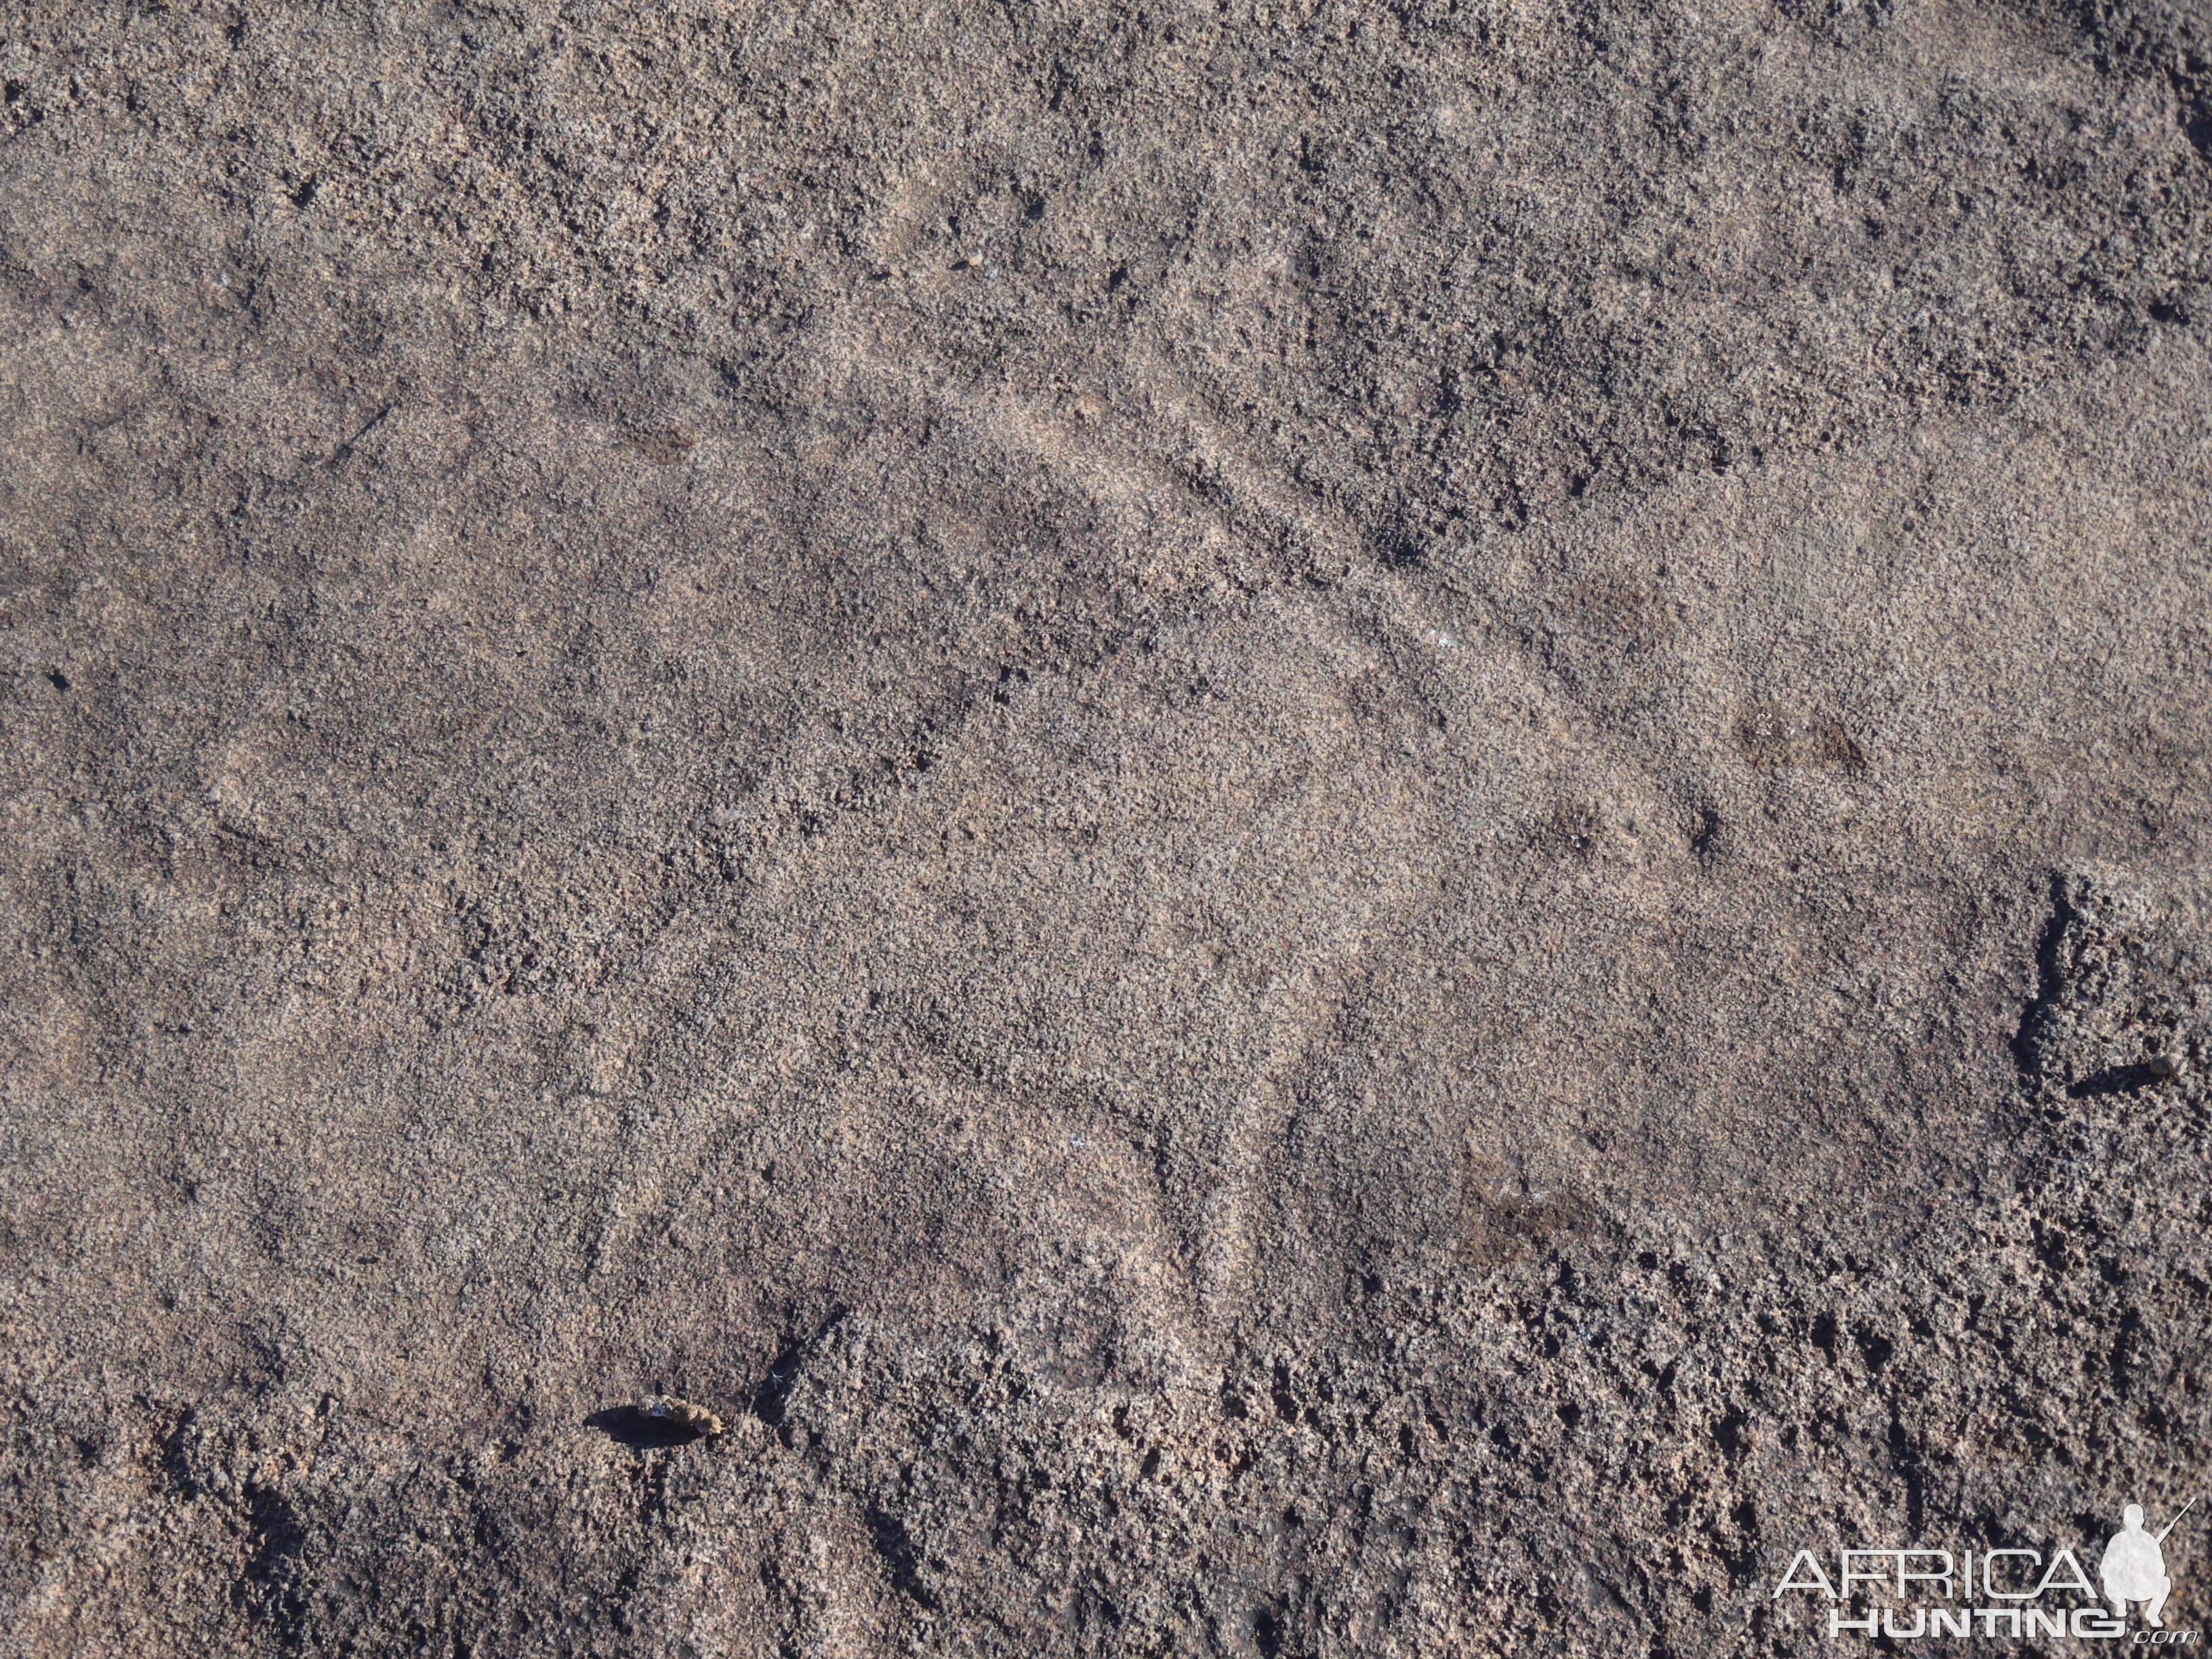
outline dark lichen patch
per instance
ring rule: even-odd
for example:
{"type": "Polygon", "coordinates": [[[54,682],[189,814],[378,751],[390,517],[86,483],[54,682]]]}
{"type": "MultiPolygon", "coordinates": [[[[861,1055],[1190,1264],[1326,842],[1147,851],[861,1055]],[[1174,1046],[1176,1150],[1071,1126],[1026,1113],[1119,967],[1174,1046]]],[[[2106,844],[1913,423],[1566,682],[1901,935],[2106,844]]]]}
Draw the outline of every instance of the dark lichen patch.
{"type": "Polygon", "coordinates": [[[1666,643],[1680,629],[1677,611],[1662,566],[1658,570],[1622,569],[1591,575],[1574,585],[1574,609],[1583,627],[1594,636],[1636,654],[1650,652],[1666,643]]]}
{"type": "Polygon", "coordinates": [[[1603,814],[1597,807],[1584,801],[1565,802],[1531,826],[1528,834],[1533,848],[1559,857],[1569,857],[1586,862],[1595,858],[1603,847],[1608,829],[1603,814]]]}
{"type": "Polygon", "coordinates": [[[1589,1236],[1594,1220],[1588,1208],[1571,1194],[1534,1188],[1510,1176],[1487,1159],[1470,1158],[1462,1170],[1457,1246],[1462,1261],[1479,1270],[1489,1270],[1547,1252],[1567,1242],[1589,1236]]]}
{"type": "Polygon", "coordinates": [[[1764,771],[1811,769],[1858,774],[1867,771],[1870,763],[1865,748],[1832,717],[1806,713],[1786,702],[1772,702],[1751,706],[1739,715],[1732,732],[1738,750],[1753,767],[1764,771]]]}
{"type": "Polygon", "coordinates": [[[667,465],[681,461],[697,446],[696,435],[679,426],[668,426],[631,433],[625,441],[629,447],[656,465],[667,465]]]}

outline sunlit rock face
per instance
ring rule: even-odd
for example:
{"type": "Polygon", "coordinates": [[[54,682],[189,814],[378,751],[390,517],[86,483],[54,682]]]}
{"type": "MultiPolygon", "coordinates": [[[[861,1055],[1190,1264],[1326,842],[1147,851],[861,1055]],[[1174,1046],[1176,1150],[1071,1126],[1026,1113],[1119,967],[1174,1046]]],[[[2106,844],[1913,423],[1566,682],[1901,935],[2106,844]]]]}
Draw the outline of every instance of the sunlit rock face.
{"type": "MultiPolygon", "coordinates": [[[[1249,1655],[1801,1652],[1828,1606],[1775,1594],[1800,1551],[2102,1544],[2128,1503],[2166,1525],[2207,1462],[2212,734],[2212,35],[2179,8],[1867,5],[477,6],[28,6],[0,38],[0,1601],[11,1655],[1249,1655]]],[[[2209,1580],[2183,1522],[2166,1626],[2198,1628],[2209,1580]]]]}

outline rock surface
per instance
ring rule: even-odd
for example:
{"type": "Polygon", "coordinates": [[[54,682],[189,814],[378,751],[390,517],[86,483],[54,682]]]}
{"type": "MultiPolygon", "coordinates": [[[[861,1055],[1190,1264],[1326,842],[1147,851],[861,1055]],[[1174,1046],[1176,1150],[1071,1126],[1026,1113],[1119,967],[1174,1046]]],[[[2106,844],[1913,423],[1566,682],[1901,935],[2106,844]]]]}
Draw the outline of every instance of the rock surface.
{"type": "MultiPolygon", "coordinates": [[[[2102,1537],[2126,1501],[2166,1516],[2202,1488],[2212,1403],[2212,16],[2189,3],[1165,0],[1165,4],[23,3],[0,27],[0,1653],[13,1656],[1740,1655],[1803,1651],[1812,1614],[1772,1591],[1798,1548],[2102,1537]],[[727,1420],[710,1439],[641,1424],[630,1401],[667,1393],[727,1420]]],[[[2182,1530],[2170,1626],[2203,1620],[2212,1551],[2182,1530]]]]}

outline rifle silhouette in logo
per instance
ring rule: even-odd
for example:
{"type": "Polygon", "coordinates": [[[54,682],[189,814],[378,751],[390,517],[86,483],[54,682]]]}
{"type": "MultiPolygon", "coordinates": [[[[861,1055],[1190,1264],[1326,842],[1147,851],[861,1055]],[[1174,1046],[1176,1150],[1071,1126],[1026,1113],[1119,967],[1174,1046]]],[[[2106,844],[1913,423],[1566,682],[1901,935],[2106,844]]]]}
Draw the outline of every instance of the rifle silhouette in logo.
{"type": "Polygon", "coordinates": [[[2145,1621],[2154,1629],[2163,1629],[2161,1612],[2173,1586],[2161,1553],[2163,1541],[2199,1499],[2193,1498],[2164,1529],[2154,1535],[2143,1530],[2143,1510],[2137,1504],[2127,1504],[2123,1514],[2124,1529],[2111,1539],[2100,1560],[2100,1576],[2106,1595],[2118,1617],[2124,1619],[2129,1601],[2142,1602],[2145,1621]]]}

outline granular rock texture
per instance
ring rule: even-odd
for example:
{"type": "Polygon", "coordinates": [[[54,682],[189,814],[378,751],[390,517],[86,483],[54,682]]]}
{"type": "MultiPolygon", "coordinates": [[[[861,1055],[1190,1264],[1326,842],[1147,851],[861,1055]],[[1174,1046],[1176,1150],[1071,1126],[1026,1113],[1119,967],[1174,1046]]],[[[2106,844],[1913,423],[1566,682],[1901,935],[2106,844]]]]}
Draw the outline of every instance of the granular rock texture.
{"type": "MultiPolygon", "coordinates": [[[[1803,1651],[1826,1604],[1773,1594],[1797,1550],[2101,1540],[2128,1502],[2164,1521],[2204,1486],[2212,1414],[2212,27],[2203,5],[1927,0],[1164,0],[1163,4],[20,2],[0,21],[0,1656],[1743,1655],[1803,1651]],[[724,1423],[695,1438],[633,1404],[668,1395],[724,1423]]],[[[2168,1540],[2176,1630],[2207,1616],[2212,1525],[2168,1540]]]]}

